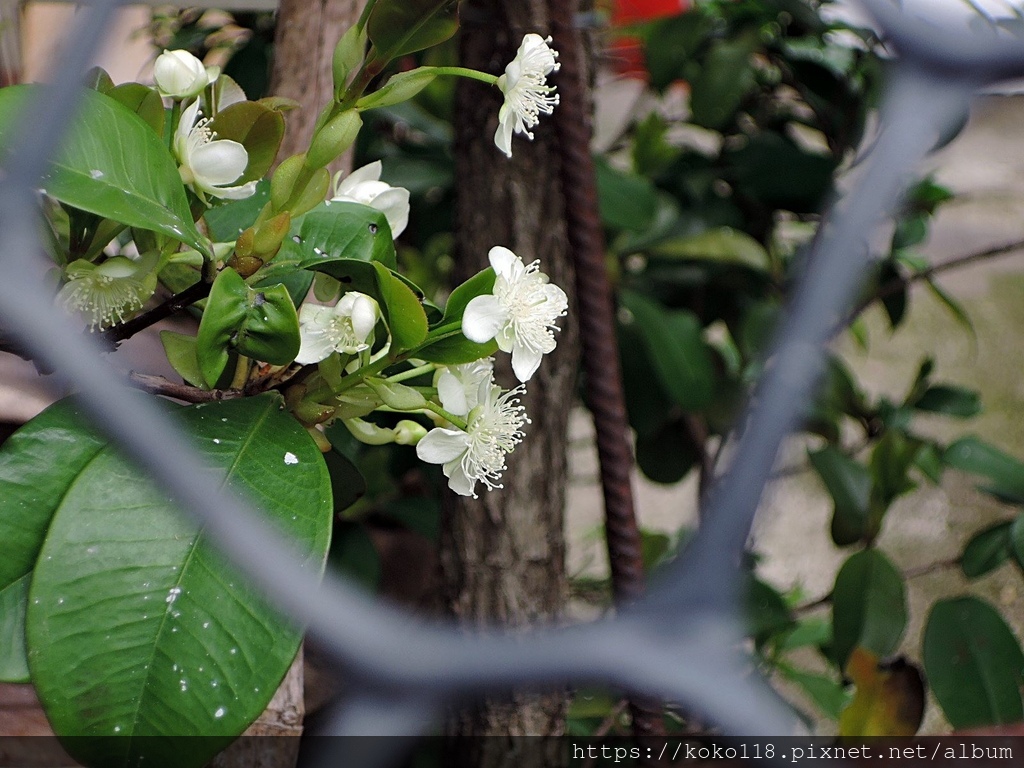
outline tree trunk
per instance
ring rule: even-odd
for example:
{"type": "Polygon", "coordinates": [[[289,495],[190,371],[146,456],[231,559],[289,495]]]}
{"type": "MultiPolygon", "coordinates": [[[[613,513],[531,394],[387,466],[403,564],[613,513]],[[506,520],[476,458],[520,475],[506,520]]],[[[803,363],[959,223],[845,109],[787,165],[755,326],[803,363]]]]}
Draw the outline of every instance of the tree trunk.
{"type": "MultiPolygon", "coordinates": [[[[543,270],[570,295],[570,315],[562,320],[557,346],[528,384],[523,401],[532,420],[525,440],[509,458],[503,489],[481,494],[480,500],[448,497],[442,529],[442,567],[448,608],[464,625],[476,627],[498,624],[513,627],[558,620],[566,597],[564,518],[568,413],[574,398],[577,364],[577,334],[573,318],[573,274],[568,252],[556,140],[550,122],[541,121],[533,143],[517,136],[513,143],[513,159],[507,160],[492,142],[502,97],[496,88],[463,79],[457,91],[455,127],[457,196],[456,256],[458,277],[464,278],[488,266],[487,253],[495,244],[509,247],[527,263],[539,258],[543,270]]],[[[462,5],[462,65],[500,75],[528,31],[547,35],[548,15],[543,0],[509,3],[498,0],[465,0],[462,5]]],[[[456,736],[558,735],[563,731],[567,699],[561,691],[542,695],[516,693],[511,700],[493,700],[459,713],[450,726],[456,736]]],[[[490,756],[481,753],[461,761],[465,765],[501,765],[501,747],[490,756]]],[[[496,367],[503,386],[513,383],[507,356],[499,354],[496,367]]],[[[471,741],[480,749],[497,746],[492,738],[471,741]]]]}
{"type": "MultiPolygon", "coordinates": [[[[297,100],[302,107],[287,114],[287,130],[278,158],[280,160],[308,149],[318,114],[333,98],[332,62],[334,49],[342,33],[356,22],[365,4],[365,0],[282,0],[277,16],[274,61],[270,89],[272,94],[297,100]]],[[[333,171],[351,168],[351,153],[347,152],[330,166],[333,171]]]]}

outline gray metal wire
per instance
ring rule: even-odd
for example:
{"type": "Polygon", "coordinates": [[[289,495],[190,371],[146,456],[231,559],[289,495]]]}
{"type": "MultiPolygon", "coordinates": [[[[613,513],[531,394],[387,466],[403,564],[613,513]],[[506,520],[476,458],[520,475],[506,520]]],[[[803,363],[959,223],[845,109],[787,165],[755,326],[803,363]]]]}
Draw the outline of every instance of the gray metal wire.
{"type": "Polygon", "coordinates": [[[851,303],[868,262],[868,234],[898,203],[921,159],[961,116],[974,89],[995,79],[1024,74],[1024,47],[908,24],[889,0],[864,0],[903,56],[884,102],[881,132],[853,191],[834,207],[811,254],[763,378],[752,399],[733,460],[710,494],[706,523],[655,590],[614,619],[561,629],[543,628],[514,638],[497,631],[472,634],[449,624],[424,622],[370,600],[331,574],[320,584],[245,500],[225,494],[204,472],[188,441],[160,411],[130,393],[122,378],[104,363],[103,352],[55,309],[42,281],[36,227],[35,189],[64,127],[74,118],[76,83],[118,1],[96,0],[81,20],[47,93],[32,103],[5,166],[0,195],[0,319],[5,328],[74,391],[93,422],[207,529],[219,547],[278,607],[309,627],[309,635],[335,657],[351,682],[351,693],[328,729],[335,734],[361,733],[373,722],[378,733],[421,733],[448,701],[511,689],[599,681],[641,694],[678,701],[733,735],[783,735],[794,731],[793,715],[752,671],[742,645],[738,563],[780,443],[793,427],[822,366],[822,349],[832,326],[851,303]]]}

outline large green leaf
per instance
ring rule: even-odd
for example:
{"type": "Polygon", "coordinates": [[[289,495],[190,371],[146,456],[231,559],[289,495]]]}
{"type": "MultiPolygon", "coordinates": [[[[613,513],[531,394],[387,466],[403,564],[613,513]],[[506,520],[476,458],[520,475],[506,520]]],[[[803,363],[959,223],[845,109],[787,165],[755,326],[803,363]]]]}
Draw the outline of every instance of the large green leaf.
{"type": "Polygon", "coordinates": [[[1021,696],[1022,671],[1024,667],[1024,655],[1017,640],[998,612],[989,604],[976,598],[968,596],[936,602],[927,621],[923,644],[923,661],[931,688],[951,725],[958,729],[1019,722],[1024,718],[1021,696]]]}
{"type": "Polygon", "coordinates": [[[641,232],[648,230],[654,222],[658,207],[658,196],[653,183],[647,178],[617,169],[600,159],[595,165],[601,218],[605,225],[615,228],[641,232]]]}
{"type": "Polygon", "coordinates": [[[642,333],[658,378],[666,393],[672,396],[678,405],[688,411],[697,411],[709,404],[714,393],[715,374],[712,356],[702,334],[700,322],[691,311],[668,311],[657,303],[638,293],[624,291],[621,296],[622,304],[629,310],[642,333]]]}
{"type": "Polygon", "coordinates": [[[979,532],[972,537],[965,547],[961,559],[961,567],[965,576],[971,579],[978,578],[997,568],[1009,559],[1013,545],[1011,533],[1014,522],[1001,522],[979,532]]]}
{"type": "Polygon", "coordinates": [[[392,232],[384,214],[369,206],[351,202],[329,201],[311,211],[301,218],[294,241],[307,259],[322,258],[342,258],[366,261],[378,261],[393,269],[397,266],[392,232]]]}
{"type": "MultiPolygon", "coordinates": [[[[27,619],[27,636],[32,677],[51,723],[60,735],[94,737],[69,739],[65,746],[88,766],[200,766],[263,711],[293,659],[302,632],[273,610],[209,543],[205,532],[180,515],[161,490],[111,448],[105,448],[77,472],[67,472],[60,445],[38,457],[52,475],[48,485],[61,497],[33,575],[27,619]],[[188,734],[225,738],[174,739],[188,734]]],[[[281,409],[279,398],[267,396],[198,406],[175,411],[207,468],[231,492],[242,495],[267,513],[271,522],[287,536],[309,572],[321,574],[330,537],[332,502],[330,484],[321,454],[306,432],[281,409]]]]}
{"type": "Polygon", "coordinates": [[[27,673],[24,664],[24,613],[28,582],[54,512],[60,503],[64,486],[96,457],[105,442],[84,431],[84,421],[69,399],[50,407],[12,435],[0,450],[0,539],[3,543],[4,556],[0,560],[0,680],[13,681],[23,680],[27,673]],[[50,458],[57,452],[61,460],[52,464],[50,458]]]}
{"type": "Polygon", "coordinates": [[[896,650],[906,628],[907,616],[906,594],[902,576],[883,553],[875,548],[854,553],[844,564],[837,575],[833,595],[833,646],[836,660],[840,668],[844,668],[854,648],[861,647],[880,657],[886,657],[896,650]]]}
{"type": "Polygon", "coordinates": [[[982,476],[991,482],[983,489],[1002,499],[1017,504],[1024,504],[1024,462],[973,436],[959,439],[947,448],[943,457],[946,464],[961,470],[982,476]]]}
{"type": "Polygon", "coordinates": [[[693,122],[706,128],[722,129],[732,121],[743,100],[756,84],[755,70],[752,61],[752,54],[757,42],[755,38],[749,36],[735,40],[725,40],[716,42],[709,53],[699,74],[693,81],[690,102],[693,122]]]}
{"type": "Polygon", "coordinates": [[[830,534],[837,545],[844,546],[855,543],[865,535],[867,529],[872,481],[868,469],[833,446],[827,444],[822,450],[808,454],[811,465],[819,474],[834,502],[834,509],[830,534]]]}
{"type": "MultiPolygon", "coordinates": [[[[209,244],[195,226],[175,161],[153,129],[139,116],[114,99],[91,90],[82,90],[81,102],[55,161],[51,163],[41,182],[47,194],[73,207],[140,229],[159,232],[204,252],[209,250],[209,244]]],[[[47,96],[42,86],[20,86],[0,90],[0,147],[5,147],[13,138],[30,98],[47,96]]]]}
{"type": "Polygon", "coordinates": [[[387,61],[420,50],[437,45],[452,37],[458,29],[458,0],[378,0],[367,22],[367,33],[379,56],[387,61]]]}

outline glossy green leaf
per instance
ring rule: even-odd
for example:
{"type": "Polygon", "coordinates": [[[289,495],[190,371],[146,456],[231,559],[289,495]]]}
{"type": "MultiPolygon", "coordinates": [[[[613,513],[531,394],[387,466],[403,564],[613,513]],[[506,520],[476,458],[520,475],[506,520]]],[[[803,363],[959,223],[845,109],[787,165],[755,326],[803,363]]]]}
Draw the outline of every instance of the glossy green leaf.
{"type": "Polygon", "coordinates": [[[0,682],[13,682],[17,683],[30,681],[25,640],[25,619],[28,597],[28,591],[31,575],[27,574],[1,590],[0,588],[0,682]]]}
{"type": "MultiPolygon", "coordinates": [[[[79,107],[55,159],[40,182],[47,194],[71,206],[139,229],[159,232],[204,252],[209,250],[209,244],[194,224],[175,160],[150,126],[141,118],[113,99],[91,90],[83,90],[79,107]]],[[[0,90],[0,147],[6,146],[12,139],[30,99],[35,96],[46,98],[47,90],[42,86],[17,86],[0,90]]]]}
{"type": "Polygon", "coordinates": [[[205,383],[212,388],[223,373],[232,349],[245,356],[276,365],[284,365],[293,361],[299,350],[300,342],[297,313],[286,288],[281,285],[258,289],[250,288],[235,270],[226,269],[217,276],[210,293],[196,339],[196,358],[205,383]]]}
{"type": "Polygon", "coordinates": [[[169,363],[172,367],[187,383],[200,388],[207,388],[202,372],[199,366],[196,352],[197,346],[197,341],[195,337],[166,330],[160,332],[160,339],[169,363]]]}
{"type": "Polygon", "coordinates": [[[854,553],[844,564],[837,575],[833,595],[833,649],[838,667],[844,668],[854,648],[861,647],[880,657],[887,657],[896,650],[906,628],[907,614],[906,594],[902,576],[885,555],[876,548],[854,553]]]}
{"type": "Polygon", "coordinates": [[[282,113],[258,102],[245,101],[232,104],[219,112],[210,123],[210,127],[216,134],[218,139],[235,141],[243,145],[248,155],[248,164],[242,176],[232,183],[241,184],[262,179],[270,169],[275,159],[284,136],[285,122],[282,113]]]}
{"type": "MultiPolygon", "coordinates": [[[[302,632],[270,607],[207,540],[207,535],[168,503],[166,494],[111,448],[105,448],[76,472],[68,472],[60,445],[39,456],[59,502],[33,576],[27,621],[30,668],[47,716],[59,734],[81,736],[64,743],[75,757],[89,766],[201,766],[263,711],[296,653],[302,632]],[[224,738],[174,739],[199,734],[224,738]]],[[[321,453],[302,427],[282,410],[279,398],[267,396],[178,409],[174,413],[193,440],[204,466],[232,492],[248,497],[290,541],[306,570],[319,575],[324,565],[331,529],[331,490],[321,453]]]]}
{"type": "Polygon", "coordinates": [[[498,349],[496,341],[491,341],[481,344],[470,341],[460,334],[429,344],[416,352],[416,357],[425,361],[447,365],[454,365],[470,363],[494,355],[498,349]]]}
{"type": "Polygon", "coordinates": [[[250,197],[240,200],[229,200],[206,211],[203,217],[211,236],[215,242],[234,242],[245,229],[253,225],[261,211],[269,200],[270,184],[266,179],[257,183],[256,192],[250,197]]]}
{"type": "Polygon", "coordinates": [[[356,203],[331,201],[318,207],[301,218],[294,241],[304,255],[304,260],[341,258],[363,261],[377,261],[394,270],[397,266],[395,249],[391,229],[383,213],[371,207],[356,203]]]}
{"type": "Polygon", "coordinates": [[[622,171],[599,159],[595,163],[597,178],[600,212],[602,220],[606,226],[633,231],[645,231],[653,224],[658,208],[658,197],[653,183],[647,178],[622,171]]]}
{"type": "Polygon", "coordinates": [[[1019,515],[1011,524],[1008,532],[1010,553],[1024,572],[1024,515],[1019,515]]]}
{"type": "Polygon", "coordinates": [[[1009,559],[1011,552],[1011,540],[1010,536],[1011,522],[1002,522],[980,531],[972,537],[965,547],[961,559],[961,566],[965,576],[971,579],[978,578],[997,568],[1009,559]]]}
{"type": "Polygon", "coordinates": [[[942,288],[934,279],[926,279],[925,282],[930,291],[946,308],[963,328],[970,333],[972,337],[976,336],[976,332],[972,321],[963,305],[942,288]]]}
{"type": "Polygon", "coordinates": [[[379,262],[370,262],[347,259],[325,259],[304,263],[305,269],[326,274],[340,281],[345,291],[354,290],[371,296],[378,302],[391,335],[393,352],[401,352],[415,348],[427,338],[428,322],[420,298],[403,279],[379,262]]]}
{"type": "Polygon", "coordinates": [[[467,280],[453,290],[445,305],[443,319],[437,324],[440,326],[452,324],[461,321],[466,308],[471,300],[479,296],[492,293],[496,278],[493,268],[488,267],[467,280]]]}
{"type": "Polygon", "coordinates": [[[161,97],[155,89],[138,83],[131,82],[116,86],[102,92],[120,103],[132,112],[136,114],[148,125],[154,130],[158,137],[163,137],[165,128],[166,114],[161,97]]]}
{"type": "Polygon", "coordinates": [[[693,236],[666,240],[650,247],[647,251],[651,257],[667,257],[708,261],[746,266],[759,271],[765,271],[769,266],[769,257],[764,247],[749,235],[729,227],[720,227],[693,236]]]}
{"type": "Polygon", "coordinates": [[[458,28],[458,0],[378,0],[371,13],[366,26],[368,37],[376,49],[379,57],[386,61],[440,44],[453,36],[458,28]]]}
{"type": "Polygon", "coordinates": [[[968,436],[956,441],[945,450],[944,462],[949,466],[986,478],[990,482],[983,489],[1004,500],[1018,504],[1024,504],[1024,462],[1012,456],[976,437],[968,436]]]}
{"type": "Polygon", "coordinates": [[[700,322],[692,312],[683,310],[669,311],[650,299],[638,293],[624,291],[621,295],[622,304],[630,313],[643,334],[650,357],[661,385],[685,411],[697,411],[709,404],[714,393],[715,377],[713,358],[703,337],[700,322]]]}
{"type": "Polygon", "coordinates": [[[930,687],[948,720],[955,729],[964,729],[990,725],[1017,723],[1024,719],[1021,695],[1022,674],[1024,659],[1018,640],[994,607],[976,597],[961,597],[937,602],[932,609],[925,627],[922,656],[930,687]]]}
{"type": "Polygon", "coordinates": [[[759,647],[771,638],[786,632],[794,626],[794,619],[782,595],[773,587],[754,577],[750,577],[746,584],[745,612],[748,630],[759,647]]]}
{"type": "Polygon", "coordinates": [[[864,536],[867,529],[871,489],[871,477],[867,468],[845,455],[833,446],[828,445],[819,451],[808,454],[811,465],[820,476],[833,500],[834,508],[831,526],[831,535],[837,545],[844,546],[857,542],[864,536]]]}
{"type": "Polygon", "coordinates": [[[734,185],[738,191],[753,197],[765,204],[799,213],[817,212],[831,188],[832,174],[836,166],[836,158],[807,151],[783,134],[765,130],[752,136],[742,148],[724,151],[723,156],[731,165],[730,175],[735,177],[734,185]]]}

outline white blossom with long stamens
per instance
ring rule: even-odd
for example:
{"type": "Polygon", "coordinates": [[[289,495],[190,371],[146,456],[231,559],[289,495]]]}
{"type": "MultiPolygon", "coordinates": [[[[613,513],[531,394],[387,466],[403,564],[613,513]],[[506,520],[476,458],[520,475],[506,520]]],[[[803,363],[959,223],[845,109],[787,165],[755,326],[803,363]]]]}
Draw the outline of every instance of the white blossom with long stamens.
{"type": "Polygon", "coordinates": [[[248,164],[248,153],[242,144],[232,140],[218,139],[209,126],[210,120],[200,117],[198,100],[183,110],[174,140],[174,150],[180,164],[179,172],[184,183],[190,185],[198,197],[206,203],[206,195],[228,199],[243,199],[255,194],[256,181],[232,186],[244,173],[248,164]]]}
{"type": "Polygon", "coordinates": [[[508,158],[512,156],[511,144],[513,132],[523,134],[532,140],[534,136],[530,129],[538,125],[540,113],[551,114],[559,102],[559,97],[554,93],[555,87],[547,85],[547,76],[561,67],[556,60],[558,54],[548,45],[552,39],[532,33],[525,36],[513,61],[508,64],[503,75],[498,78],[497,85],[504,95],[504,102],[499,112],[499,124],[494,139],[496,145],[508,158]]]}
{"type": "Polygon", "coordinates": [[[474,297],[468,304],[463,315],[462,332],[472,342],[484,343],[494,338],[502,351],[511,352],[513,372],[522,383],[528,381],[536,371],[544,354],[550,353],[556,346],[554,334],[556,319],[565,315],[568,307],[568,298],[561,288],[549,282],[548,276],[540,271],[538,260],[526,266],[519,257],[507,248],[496,246],[489,251],[489,260],[496,274],[495,284],[491,294],[474,297]]]}
{"type": "Polygon", "coordinates": [[[304,303],[299,311],[300,350],[295,362],[303,365],[320,362],[335,352],[354,355],[371,347],[374,328],[379,317],[379,309],[375,300],[364,294],[353,291],[344,294],[334,307],[304,303]]]}

